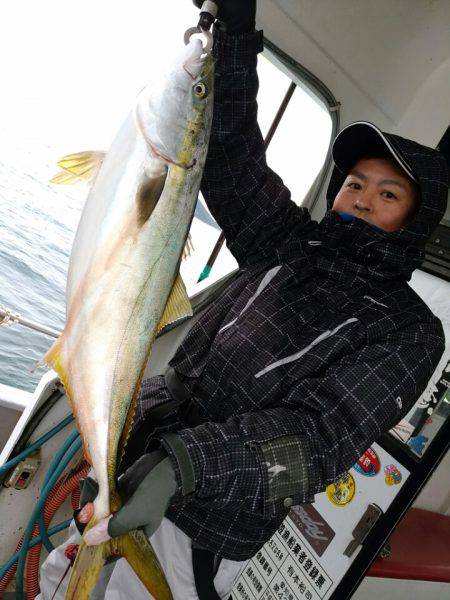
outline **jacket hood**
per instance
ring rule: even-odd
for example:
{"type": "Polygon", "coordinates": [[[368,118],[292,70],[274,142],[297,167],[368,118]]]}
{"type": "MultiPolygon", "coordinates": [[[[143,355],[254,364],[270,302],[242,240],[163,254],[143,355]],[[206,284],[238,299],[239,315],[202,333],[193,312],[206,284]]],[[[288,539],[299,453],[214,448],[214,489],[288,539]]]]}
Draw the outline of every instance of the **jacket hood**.
{"type": "Polygon", "coordinates": [[[445,158],[439,151],[393,134],[381,132],[376,126],[368,123],[359,123],[353,125],[367,125],[379,132],[385,142],[406,165],[410,170],[420,187],[420,203],[412,221],[396,232],[386,232],[377,228],[358,218],[348,221],[340,217],[338,213],[331,210],[334,200],[345,180],[347,172],[335,164],[327,191],[327,203],[328,211],[320,224],[320,228],[325,234],[322,244],[328,245],[335,250],[340,249],[355,266],[360,274],[364,268],[369,275],[384,278],[400,277],[409,280],[413,271],[420,266],[424,258],[425,245],[445,213],[448,195],[448,168],[445,158]]]}

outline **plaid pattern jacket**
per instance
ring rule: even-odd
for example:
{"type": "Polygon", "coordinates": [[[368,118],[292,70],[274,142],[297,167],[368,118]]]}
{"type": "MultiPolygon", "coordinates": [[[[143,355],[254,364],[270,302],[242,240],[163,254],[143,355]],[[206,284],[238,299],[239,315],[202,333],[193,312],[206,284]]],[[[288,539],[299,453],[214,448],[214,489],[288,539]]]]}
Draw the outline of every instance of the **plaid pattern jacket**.
{"type": "MultiPolygon", "coordinates": [[[[225,233],[227,245],[239,263],[239,274],[192,328],[170,362],[190,392],[202,423],[192,428],[184,422],[180,410],[174,409],[156,431],[144,426],[152,408],[171,399],[161,376],[144,382],[135,425],[143,452],[162,442],[174,461],[179,488],[166,515],[198,544],[227,559],[242,560],[252,556],[267,541],[285,517],[291,504],[307,503],[348,470],[373,441],[399,421],[421,394],[445,348],[441,323],[406,283],[421,257],[424,242],[442,214],[442,201],[447,176],[441,158],[426,148],[422,157],[431,201],[422,189],[423,210],[418,213],[418,223],[399,235],[383,233],[361,220],[345,221],[331,210],[320,223],[312,221],[308,211],[292,202],[283,181],[267,166],[262,137],[257,122],[257,53],[262,50],[262,33],[230,36],[216,30],[214,51],[217,58],[213,127],[202,189],[210,210],[225,233]]],[[[330,186],[330,205],[336,183],[343,174],[335,173],[330,186]]],[[[418,145],[404,147],[416,155],[418,145]]]]}

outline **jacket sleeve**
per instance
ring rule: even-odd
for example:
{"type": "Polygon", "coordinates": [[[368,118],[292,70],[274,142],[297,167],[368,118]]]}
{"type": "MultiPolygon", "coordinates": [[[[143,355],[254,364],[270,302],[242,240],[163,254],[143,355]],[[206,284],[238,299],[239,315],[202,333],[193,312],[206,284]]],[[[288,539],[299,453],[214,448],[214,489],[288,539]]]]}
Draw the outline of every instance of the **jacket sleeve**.
{"type": "Polygon", "coordinates": [[[161,441],[171,456],[177,472],[179,497],[191,492],[197,501],[206,503],[209,507],[229,505],[242,506],[268,517],[275,516],[283,507],[313,501],[315,494],[323,491],[327,485],[335,481],[349,469],[370,445],[402,418],[421,395],[435,369],[444,349],[442,325],[436,322],[432,324],[420,324],[389,335],[383,342],[368,345],[331,366],[323,376],[304,380],[293,386],[281,406],[235,416],[223,423],[210,422],[163,437],[161,441]]]}
{"type": "Polygon", "coordinates": [[[262,31],[246,34],[228,35],[215,27],[214,38],[214,52],[216,67],[212,129],[201,189],[209,209],[224,233],[228,247],[240,265],[260,259],[284,243],[289,235],[301,236],[303,231],[312,225],[308,210],[297,206],[291,199],[289,191],[280,178],[267,166],[263,139],[257,121],[257,105],[256,98],[258,89],[257,62],[257,53],[263,50],[262,31]]]}

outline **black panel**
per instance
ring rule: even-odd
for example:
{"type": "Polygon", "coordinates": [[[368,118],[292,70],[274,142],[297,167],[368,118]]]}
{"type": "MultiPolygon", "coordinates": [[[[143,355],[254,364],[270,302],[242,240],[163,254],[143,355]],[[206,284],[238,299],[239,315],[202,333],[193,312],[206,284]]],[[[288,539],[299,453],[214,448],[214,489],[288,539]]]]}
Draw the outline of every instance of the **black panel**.
{"type": "Polygon", "coordinates": [[[450,126],[449,126],[444,134],[437,147],[437,149],[445,156],[450,171],[450,126]]]}
{"type": "Polygon", "coordinates": [[[450,281],[450,226],[443,223],[440,223],[434,232],[425,248],[425,259],[421,267],[424,270],[448,281],[450,281]]]}

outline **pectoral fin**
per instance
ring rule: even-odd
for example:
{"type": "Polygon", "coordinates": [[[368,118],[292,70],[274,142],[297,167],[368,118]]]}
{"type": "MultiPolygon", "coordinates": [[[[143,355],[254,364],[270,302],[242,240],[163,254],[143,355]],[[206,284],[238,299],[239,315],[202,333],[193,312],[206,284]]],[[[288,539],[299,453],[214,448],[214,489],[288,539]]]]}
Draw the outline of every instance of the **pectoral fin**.
{"type": "Polygon", "coordinates": [[[149,177],[144,180],[138,189],[136,199],[138,224],[140,228],[147,222],[154,210],[163,191],[167,176],[167,169],[165,168],[162,174],[153,177],[149,177]]]}
{"type": "Polygon", "coordinates": [[[71,184],[83,181],[92,181],[96,176],[100,168],[106,154],[105,152],[93,151],[85,151],[66,156],[60,159],[57,164],[62,169],[49,182],[59,184],[71,184]]]}

